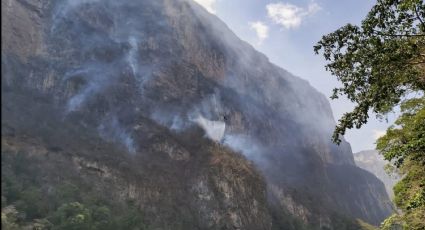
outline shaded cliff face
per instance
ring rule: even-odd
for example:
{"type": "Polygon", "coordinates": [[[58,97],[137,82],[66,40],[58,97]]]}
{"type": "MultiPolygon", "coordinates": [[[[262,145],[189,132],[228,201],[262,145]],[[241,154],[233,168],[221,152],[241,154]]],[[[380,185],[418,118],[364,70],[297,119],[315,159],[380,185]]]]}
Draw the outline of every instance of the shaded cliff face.
{"type": "Polygon", "coordinates": [[[76,164],[68,168],[84,176],[88,174],[83,169],[93,167],[103,175],[111,175],[112,181],[99,183],[98,188],[110,187],[111,197],[131,197],[143,209],[152,225],[168,229],[172,226],[183,229],[284,229],[290,227],[283,220],[289,215],[315,227],[341,229],[335,224],[342,218],[359,218],[376,224],[392,212],[383,185],[373,176],[355,166],[349,143],[343,142],[339,147],[331,143],[330,138],[334,123],[327,99],[306,82],[270,63],[267,58],[239,39],[220,21],[192,2],[180,0],[140,1],[127,0],[121,1],[104,0],[48,1],[8,0],[2,2],[2,64],[3,126],[2,139],[19,143],[36,143],[54,154],[76,164]],[[36,140],[28,142],[28,136],[36,140]]]}
{"type": "Polygon", "coordinates": [[[395,172],[389,174],[385,169],[389,162],[385,160],[383,156],[379,154],[379,152],[375,150],[366,150],[360,152],[354,153],[354,157],[356,165],[361,168],[372,173],[384,183],[387,192],[390,198],[394,198],[393,188],[396,183],[400,180],[400,176],[395,172]]]}

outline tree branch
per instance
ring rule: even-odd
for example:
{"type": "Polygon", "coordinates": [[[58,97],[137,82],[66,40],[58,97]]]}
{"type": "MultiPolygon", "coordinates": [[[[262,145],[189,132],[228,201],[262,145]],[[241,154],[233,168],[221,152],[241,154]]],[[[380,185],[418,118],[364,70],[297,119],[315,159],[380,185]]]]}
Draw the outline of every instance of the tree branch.
{"type": "Polygon", "coordinates": [[[417,18],[420,22],[425,29],[425,24],[423,20],[421,18],[417,10],[417,7],[415,7],[415,13],[417,17],[417,18]]]}
{"type": "Polygon", "coordinates": [[[425,64],[425,61],[420,61],[418,62],[409,62],[405,64],[412,65],[425,64]]]}
{"type": "Polygon", "coordinates": [[[403,34],[405,35],[401,34],[389,34],[383,33],[380,31],[373,30],[373,31],[376,35],[392,37],[425,37],[425,34],[403,34]]]}

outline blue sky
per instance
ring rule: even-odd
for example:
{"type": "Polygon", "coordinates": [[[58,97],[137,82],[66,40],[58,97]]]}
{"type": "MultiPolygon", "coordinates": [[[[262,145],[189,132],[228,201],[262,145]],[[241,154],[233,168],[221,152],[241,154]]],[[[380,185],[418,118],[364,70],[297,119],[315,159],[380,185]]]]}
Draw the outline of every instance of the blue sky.
{"type": "MultiPolygon", "coordinates": [[[[311,85],[327,96],[331,95],[332,89],[338,85],[336,79],[324,70],[325,63],[322,56],[314,54],[313,47],[322,36],[333,31],[347,23],[359,24],[373,5],[375,1],[367,0],[237,0],[195,0],[226,23],[239,37],[252,45],[258,50],[266,55],[271,61],[298,76],[309,81],[311,85]]],[[[382,135],[393,119],[393,114],[389,119],[390,123],[377,120],[372,113],[369,123],[359,130],[355,129],[348,131],[345,137],[351,144],[354,152],[373,148],[377,137],[382,135]]],[[[351,110],[353,106],[347,99],[343,98],[337,100],[330,100],[335,119],[339,119],[343,113],[351,110]]]]}

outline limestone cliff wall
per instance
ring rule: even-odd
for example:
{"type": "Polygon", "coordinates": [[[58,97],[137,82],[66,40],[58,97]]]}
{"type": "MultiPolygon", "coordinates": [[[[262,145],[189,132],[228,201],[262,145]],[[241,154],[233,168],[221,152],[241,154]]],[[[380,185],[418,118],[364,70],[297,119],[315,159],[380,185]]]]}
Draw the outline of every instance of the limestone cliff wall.
{"type": "MultiPolygon", "coordinates": [[[[148,176],[138,177],[137,171],[124,172],[124,166],[113,171],[117,193],[136,198],[140,205],[156,215],[162,210],[171,210],[183,201],[192,200],[185,208],[198,210],[197,214],[165,213],[173,218],[185,216],[201,226],[216,229],[220,226],[232,226],[242,229],[269,229],[280,224],[283,216],[293,216],[308,225],[332,228],[339,217],[358,218],[377,224],[391,212],[383,186],[370,175],[355,166],[350,146],[345,141],[338,147],[329,140],[334,124],[328,100],[305,81],[270,63],[266,57],[235,36],[224,23],[191,1],[182,0],[138,1],[129,0],[119,1],[105,0],[51,1],[9,0],[2,2],[2,40],[2,93],[4,97],[4,129],[14,135],[43,136],[42,143],[49,145],[56,142],[61,143],[64,150],[72,148],[76,156],[70,160],[76,164],[76,168],[96,168],[100,173],[106,166],[103,158],[89,160],[90,156],[77,148],[83,141],[72,131],[78,129],[90,134],[84,141],[99,139],[121,150],[119,157],[132,156],[131,167],[140,166],[148,176]],[[216,124],[225,124],[223,140],[209,140],[193,120],[200,116],[216,124]],[[158,202],[160,190],[164,195],[167,204],[158,202]],[[134,178],[123,184],[121,174],[134,178]],[[177,177],[182,178],[176,187],[169,187],[177,177]],[[69,144],[60,138],[69,136],[69,144]],[[146,184],[141,178],[152,178],[146,184]]],[[[111,155],[107,150],[97,152],[102,156],[111,155]]]]}

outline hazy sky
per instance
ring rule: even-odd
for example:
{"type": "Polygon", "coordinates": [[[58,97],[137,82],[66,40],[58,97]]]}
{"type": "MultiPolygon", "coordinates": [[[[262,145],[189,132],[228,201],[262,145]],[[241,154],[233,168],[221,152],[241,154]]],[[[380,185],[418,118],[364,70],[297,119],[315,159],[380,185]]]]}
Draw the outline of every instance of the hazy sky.
{"type": "MultiPolygon", "coordinates": [[[[309,81],[311,85],[329,97],[333,88],[338,85],[337,79],[324,70],[325,63],[322,56],[314,54],[313,47],[322,36],[333,31],[347,23],[359,24],[376,1],[366,0],[194,0],[202,5],[210,12],[217,15],[223,21],[242,39],[253,45],[256,49],[265,54],[271,61],[298,76],[309,81]]],[[[364,126],[359,130],[354,129],[347,132],[345,137],[351,144],[354,152],[367,149],[373,149],[376,138],[384,133],[389,123],[375,119],[375,115],[371,114],[371,118],[368,124],[364,126]]],[[[338,120],[344,112],[350,111],[353,107],[349,100],[342,98],[338,100],[330,100],[335,119],[338,120]]],[[[389,117],[391,123],[393,118],[389,117]]]]}

